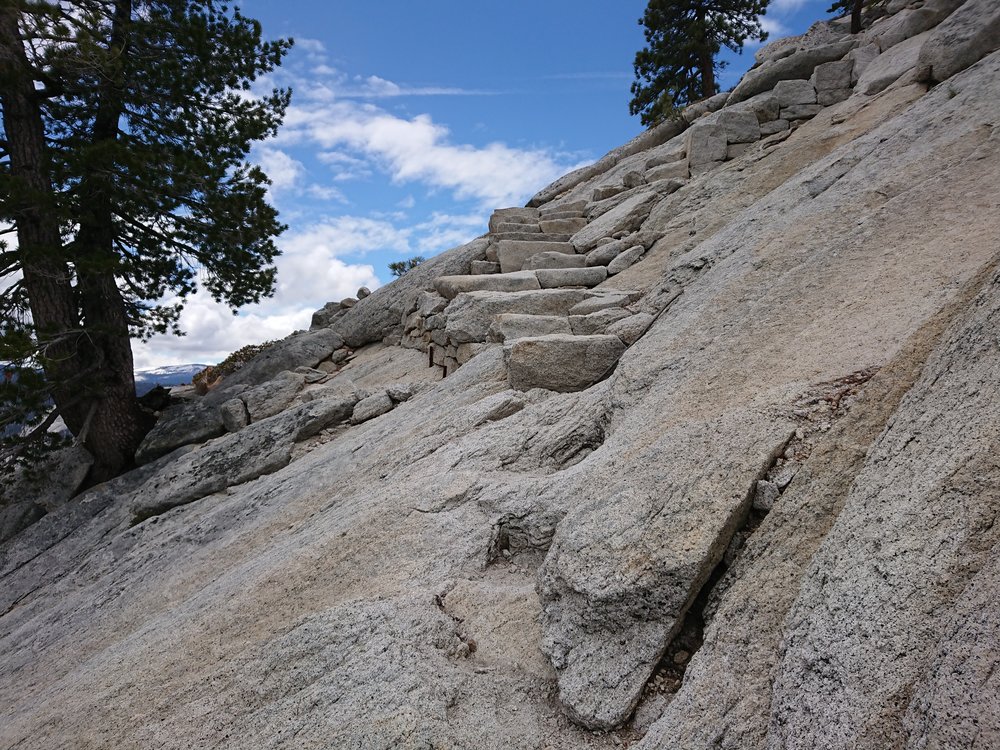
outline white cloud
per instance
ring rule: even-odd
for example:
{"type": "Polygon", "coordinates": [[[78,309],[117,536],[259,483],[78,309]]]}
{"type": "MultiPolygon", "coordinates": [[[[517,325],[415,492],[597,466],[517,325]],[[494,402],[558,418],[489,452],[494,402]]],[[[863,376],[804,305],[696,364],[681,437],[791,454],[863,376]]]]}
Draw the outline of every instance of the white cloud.
{"type": "Polygon", "coordinates": [[[763,29],[769,36],[769,41],[785,36],[789,33],[789,29],[778,20],[766,17],[760,17],[759,20],[763,29]]]}
{"type": "Polygon", "coordinates": [[[421,235],[416,242],[417,249],[424,255],[433,255],[444,250],[461,245],[485,232],[488,216],[485,212],[463,215],[455,215],[435,212],[430,220],[418,224],[415,229],[421,235]]]}
{"type": "Polygon", "coordinates": [[[271,190],[278,191],[294,187],[306,174],[306,170],[303,164],[290,156],[282,150],[268,147],[264,147],[259,149],[256,155],[256,161],[272,181],[271,190]]]}
{"type": "Polygon", "coordinates": [[[200,362],[213,364],[244,345],[287,336],[294,330],[307,328],[313,312],[327,302],[355,295],[360,286],[377,289],[381,284],[372,265],[346,262],[336,256],[384,249],[407,254],[410,250],[409,229],[398,229],[388,222],[356,217],[337,217],[289,234],[278,241],[283,254],[276,261],[278,272],[275,295],[233,316],[226,306],[215,302],[206,294],[197,294],[189,298],[180,321],[181,328],[188,334],[184,337],[158,336],[147,343],[133,342],[137,368],[200,362]]]}
{"type": "Polygon", "coordinates": [[[336,101],[293,106],[289,110],[279,143],[315,143],[329,153],[342,154],[346,149],[356,159],[360,156],[376,163],[397,183],[422,182],[430,187],[451,190],[457,199],[474,199],[489,207],[519,204],[540,188],[578,165],[561,163],[550,151],[542,149],[519,149],[496,141],[481,147],[452,143],[448,128],[434,122],[430,115],[424,113],[407,120],[372,105],[346,101],[336,101]]]}
{"type": "Polygon", "coordinates": [[[817,4],[820,2],[825,2],[828,0],[771,0],[768,9],[779,14],[785,14],[797,11],[804,6],[808,4],[817,4]]]}

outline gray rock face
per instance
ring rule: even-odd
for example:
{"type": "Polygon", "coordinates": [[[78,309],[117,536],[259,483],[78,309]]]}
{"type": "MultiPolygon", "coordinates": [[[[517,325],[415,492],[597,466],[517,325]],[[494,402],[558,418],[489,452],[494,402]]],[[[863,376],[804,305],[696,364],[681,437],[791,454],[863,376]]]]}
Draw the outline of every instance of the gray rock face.
{"type": "Polygon", "coordinates": [[[942,82],[974,64],[991,52],[1000,48],[1000,7],[990,0],[968,0],[933,30],[930,37],[921,49],[917,65],[923,79],[942,82]]]}
{"type": "Polygon", "coordinates": [[[858,42],[854,39],[844,39],[808,49],[799,50],[781,59],[774,60],[748,72],[732,92],[730,96],[730,102],[735,103],[743,101],[757,94],[774,89],[779,82],[792,79],[808,79],[818,65],[843,58],[858,42]]]}
{"type": "Polygon", "coordinates": [[[235,398],[225,402],[219,407],[222,420],[227,431],[231,432],[235,432],[250,424],[250,417],[245,402],[240,398],[235,398]]]}
{"type": "Polygon", "coordinates": [[[569,323],[574,335],[584,335],[603,334],[610,325],[625,318],[631,317],[630,313],[621,308],[606,308],[606,309],[582,316],[569,316],[569,323]]]}
{"type": "Polygon", "coordinates": [[[852,76],[854,64],[853,59],[834,61],[818,65],[814,71],[810,81],[817,91],[836,89],[849,89],[852,84],[852,76]]]}
{"type": "Polygon", "coordinates": [[[651,183],[656,181],[668,179],[675,180],[686,180],[689,176],[689,170],[686,161],[678,161],[653,167],[646,172],[647,181],[651,183]]]}
{"type": "Polygon", "coordinates": [[[635,246],[621,253],[612,260],[607,269],[608,275],[614,275],[623,271],[635,263],[643,256],[645,249],[641,246],[635,246]]]}
{"type": "Polygon", "coordinates": [[[587,266],[606,266],[619,254],[627,248],[626,244],[624,240],[614,240],[600,245],[585,255],[585,262],[587,266]]]}
{"type": "Polygon", "coordinates": [[[249,419],[253,422],[275,415],[287,408],[302,389],[305,383],[305,377],[301,374],[286,371],[260,385],[246,390],[240,396],[240,400],[244,403],[249,419]]]}
{"type": "Polygon", "coordinates": [[[724,129],[728,143],[750,143],[760,139],[760,129],[758,117],[754,112],[742,110],[723,110],[718,113],[716,122],[724,129]]]}
{"type": "MultiPolygon", "coordinates": [[[[136,454],[136,463],[141,465],[165,455],[178,447],[191,444],[200,443],[223,434],[225,430],[222,418],[216,405],[210,402],[180,403],[167,409],[161,416],[157,423],[145,437],[136,454]]],[[[325,330],[316,333],[327,333],[325,330]]]]}
{"type": "MultiPolygon", "coordinates": [[[[789,619],[783,657],[778,669],[772,709],[772,743],[800,746],[821,743],[832,749],[902,745],[905,735],[900,713],[887,714],[877,696],[905,695],[935,657],[936,612],[947,622],[948,611],[974,573],[987,565],[1000,534],[993,524],[1000,495],[1000,411],[993,394],[1000,385],[1000,360],[991,355],[1000,321],[1000,277],[993,277],[924,368],[923,375],[899,407],[891,425],[874,445],[837,522],[813,560],[789,619]],[[814,669],[817,655],[837,654],[836,671],[814,669]]],[[[963,718],[939,715],[930,721],[958,730],[963,718]]],[[[950,696],[940,695],[943,706],[950,696]]]]}
{"type": "Polygon", "coordinates": [[[631,346],[648,330],[654,319],[652,314],[644,312],[640,312],[629,316],[610,324],[605,332],[609,334],[618,336],[627,346],[631,346]]]}
{"type": "Polygon", "coordinates": [[[4,478],[0,491],[0,544],[10,539],[39,520],[47,513],[53,512],[67,503],[77,493],[84,482],[93,464],[93,458],[83,446],[71,446],[59,449],[46,456],[30,472],[20,466],[4,478]]]}
{"type": "Polygon", "coordinates": [[[917,67],[920,51],[928,39],[930,32],[926,32],[909,39],[893,47],[872,60],[865,68],[857,83],[857,90],[868,95],[874,95],[882,91],[904,75],[917,67]]]}
{"type": "Polygon", "coordinates": [[[626,348],[618,337],[605,335],[566,335],[554,334],[533,338],[521,338],[514,342],[507,351],[510,386],[517,390],[529,390],[535,388],[564,392],[578,391],[588,387],[609,374],[626,348]],[[565,368],[564,362],[574,362],[574,368],[565,368]]]}
{"type": "Polygon", "coordinates": [[[779,81],[774,88],[773,93],[779,104],[779,108],[786,108],[790,106],[802,104],[816,104],[816,90],[812,83],[807,80],[796,79],[779,81]]]}
{"type": "Polygon", "coordinates": [[[824,105],[816,104],[801,104],[797,105],[792,105],[781,110],[781,119],[791,121],[810,118],[816,116],[822,109],[824,105]]]}
{"type": "Polygon", "coordinates": [[[586,252],[597,247],[602,239],[621,231],[630,232],[638,228],[649,214],[654,204],[662,198],[658,192],[643,192],[632,196],[591,223],[572,236],[571,243],[579,252],[586,252]]]}
{"type": "Polygon", "coordinates": [[[771,92],[766,92],[754,96],[747,100],[734,105],[731,109],[733,111],[748,111],[753,112],[760,124],[775,120],[779,115],[780,103],[777,97],[771,92]]]}
{"type": "Polygon", "coordinates": [[[568,311],[568,315],[585,315],[605,309],[615,307],[622,307],[632,302],[634,298],[630,295],[626,293],[609,292],[605,294],[595,295],[570,307],[568,311]]]}
{"type": "Polygon", "coordinates": [[[691,127],[685,134],[686,138],[686,149],[688,157],[688,166],[693,172],[695,168],[708,163],[724,161],[726,154],[727,141],[725,129],[715,124],[700,124],[691,127]]]}
{"type": "Polygon", "coordinates": [[[931,0],[922,7],[914,8],[905,8],[894,14],[880,19],[864,34],[866,41],[874,42],[884,51],[931,28],[942,21],[966,0],[931,0]]]}
{"type": "Polygon", "coordinates": [[[336,330],[318,330],[291,336],[272,345],[256,356],[233,374],[224,379],[218,392],[232,394],[235,386],[242,386],[261,383],[273,378],[283,371],[292,370],[300,366],[314,367],[344,345],[346,339],[336,330]]]}
{"type": "Polygon", "coordinates": [[[857,83],[867,67],[873,60],[879,56],[880,52],[878,45],[874,44],[871,44],[856,48],[849,53],[847,58],[853,62],[851,81],[852,87],[857,83]]]}
{"type": "Polygon", "coordinates": [[[571,234],[577,231],[586,225],[586,219],[582,218],[562,218],[556,219],[542,220],[539,225],[542,232],[546,233],[563,234],[571,234]]]}
{"type": "Polygon", "coordinates": [[[351,417],[352,424],[359,424],[389,412],[394,406],[393,400],[388,393],[383,391],[363,399],[354,407],[351,417]]]}
{"type": "Polygon", "coordinates": [[[530,208],[514,207],[495,210],[491,216],[489,222],[489,228],[490,232],[499,232],[502,224],[525,224],[529,225],[533,224],[537,226],[539,219],[539,212],[537,208],[530,208]]]}
{"type": "Polygon", "coordinates": [[[470,273],[474,275],[481,274],[497,274],[501,272],[500,263],[488,261],[472,261],[470,264],[470,273]]]}

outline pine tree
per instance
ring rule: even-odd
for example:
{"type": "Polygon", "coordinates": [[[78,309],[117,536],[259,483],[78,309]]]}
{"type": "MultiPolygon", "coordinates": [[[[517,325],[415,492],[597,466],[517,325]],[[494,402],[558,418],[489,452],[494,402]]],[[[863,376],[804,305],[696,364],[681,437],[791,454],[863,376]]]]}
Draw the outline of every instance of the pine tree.
{"type": "Polygon", "coordinates": [[[424,256],[415,256],[404,261],[389,262],[388,267],[393,276],[400,277],[425,261],[424,256]]]}
{"type": "Polygon", "coordinates": [[[718,93],[716,74],[725,64],[715,58],[724,46],[739,54],[748,38],[767,39],[758,18],[766,11],[769,0],[650,0],[644,15],[638,22],[643,26],[647,46],[635,54],[634,69],[636,78],[631,88],[630,114],[640,115],[643,125],[652,126],[672,115],[679,106],[706,98],[718,93]]]}
{"type": "Polygon", "coordinates": [[[843,16],[850,14],[851,18],[851,28],[850,33],[855,34],[860,32],[862,28],[862,12],[864,8],[868,8],[882,4],[885,0],[836,0],[828,10],[827,12],[833,14],[843,16]]]}
{"type": "Polygon", "coordinates": [[[128,466],[151,421],[136,401],[130,338],[177,330],[182,303],[201,283],[214,298],[236,308],[273,293],[275,237],[283,228],[265,197],[267,176],[245,160],[252,143],[276,133],[291,93],[280,89],[260,98],[250,93],[250,83],[279,64],[291,41],[262,42],[260,24],[213,0],[4,0],[0,2],[0,232],[17,236],[0,255],[0,354],[7,367],[29,377],[15,378],[2,393],[8,411],[0,419],[42,418],[51,402],[68,427],[96,458],[93,481],[112,476],[128,466]]]}

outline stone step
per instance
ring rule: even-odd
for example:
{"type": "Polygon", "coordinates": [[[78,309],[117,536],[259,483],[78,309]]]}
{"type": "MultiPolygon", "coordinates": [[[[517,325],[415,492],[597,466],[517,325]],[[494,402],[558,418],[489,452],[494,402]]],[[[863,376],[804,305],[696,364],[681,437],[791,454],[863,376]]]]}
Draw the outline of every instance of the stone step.
{"type": "Polygon", "coordinates": [[[572,255],[560,252],[543,252],[531,256],[526,260],[522,266],[522,270],[581,268],[587,266],[587,256],[580,255],[576,254],[572,255]]]}
{"type": "Polygon", "coordinates": [[[513,240],[501,240],[498,244],[498,257],[503,274],[521,270],[525,261],[533,255],[543,252],[558,252],[575,255],[576,251],[572,244],[568,242],[556,242],[513,240]]]}
{"type": "Polygon", "coordinates": [[[595,188],[592,193],[591,202],[598,202],[614,196],[626,190],[625,184],[619,184],[615,185],[608,185],[595,188]]]}
{"type": "Polygon", "coordinates": [[[525,233],[534,234],[543,232],[538,223],[522,223],[504,222],[496,225],[495,229],[491,225],[491,233],[499,234],[506,233],[525,233]]]}
{"type": "Polygon", "coordinates": [[[544,289],[571,287],[584,287],[588,288],[596,286],[606,280],[608,273],[607,268],[600,266],[592,267],[553,269],[543,269],[535,271],[538,283],[544,289]]]}
{"type": "Polygon", "coordinates": [[[540,221],[539,226],[541,231],[545,233],[564,233],[573,234],[583,228],[587,223],[586,218],[572,218],[545,220],[540,221]]]}
{"type": "Polygon", "coordinates": [[[550,206],[541,208],[539,213],[540,219],[554,218],[554,214],[566,212],[581,212],[586,208],[587,200],[579,200],[573,202],[554,204],[550,206]]]}
{"type": "Polygon", "coordinates": [[[571,315],[568,319],[571,330],[576,335],[589,335],[605,333],[610,325],[626,318],[632,317],[631,313],[619,307],[608,308],[585,315],[571,315]]]}
{"type": "Polygon", "coordinates": [[[487,335],[489,341],[501,343],[527,337],[534,337],[553,334],[572,334],[571,328],[567,317],[556,315],[535,315],[523,313],[504,313],[495,316],[488,330],[487,335]]]}
{"type": "Polygon", "coordinates": [[[539,212],[537,208],[533,208],[516,207],[514,208],[508,208],[498,209],[494,211],[489,220],[489,227],[490,231],[496,231],[496,227],[502,223],[528,223],[537,222],[539,216],[539,212]]]}
{"type": "Polygon", "coordinates": [[[639,292],[614,290],[596,294],[575,304],[566,312],[571,316],[584,316],[605,309],[624,306],[636,301],[641,296],[639,292]]]}
{"type": "Polygon", "coordinates": [[[472,261],[470,265],[470,274],[473,275],[496,274],[500,274],[500,266],[498,262],[484,261],[472,261]]]}
{"type": "Polygon", "coordinates": [[[434,281],[434,287],[439,294],[446,299],[452,300],[460,293],[478,291],[513,292],[536,290],[540,289],[540,282],[533,271],[521,272],[512,273],[442,276],[434,281]]]}
{"type": "Polygon", "coordinates": [[[511,232],[504,232],[491,235],[491,240],[498,242],[502,240],[521,240],[539,242],[568,242],[571,236],[570,234],[527,233],[511,232]]]}
{"type": "Polygon", "coordinates": [[[540,219],[540,223],[542,222],[566,219],[585,218],[584,209],[568,211],[554,211],[547,214],[543,214],[540,219]]]}
{"type": "MultiPolygon", "coordinates": [[[[449,305],[445,332],[449,340],[459,343],[486,341],[487,331],[495,316],[506,313],[566,316],[570,309],[583,309],[581,303],[604,299],[609,294],[601,290],[581,289],[540,289],[536,290],[509,293],[490,291],[476,291],[458,295],[449,305]]],[[[626,299],[624,294],[615,294],[616,298],[626,299]]]]}
{"type": "Polygon", "coordinates": [[[654,182],[659,180],[668,179],[686,180],[689,176],[689,168],[686,161],[679,161],[653,167],[645,173],[646,177],[649,182],[654,182]]]}
{"type": "Polygon", "coordinates": [[[562,392],[571,392],[585,389],[607,376],[613,369],[626,348],[621,339],[612,335],[579,335],[553,334],[543,336],[518,339],[504,348],[508,365],[508,380],[512,388],[523,391],[539,388],[562,392]],[[569,362],[573,363],[572,368],[565,365],[569,362]]]}

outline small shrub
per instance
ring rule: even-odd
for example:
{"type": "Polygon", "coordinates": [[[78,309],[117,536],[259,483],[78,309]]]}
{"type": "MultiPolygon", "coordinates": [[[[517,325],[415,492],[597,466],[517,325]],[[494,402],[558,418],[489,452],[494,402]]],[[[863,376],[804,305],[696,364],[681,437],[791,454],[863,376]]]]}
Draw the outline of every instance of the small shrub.
{"type": "Polygon", "coordinates": [[[192,383],[198,393],[203,394],[213,387],[224,377],[237,371],[253,358],[277,342],[273,340],[261,343],[244,346],[231,354],[219,364],[205,368],[193,377],[192,383]]]}

